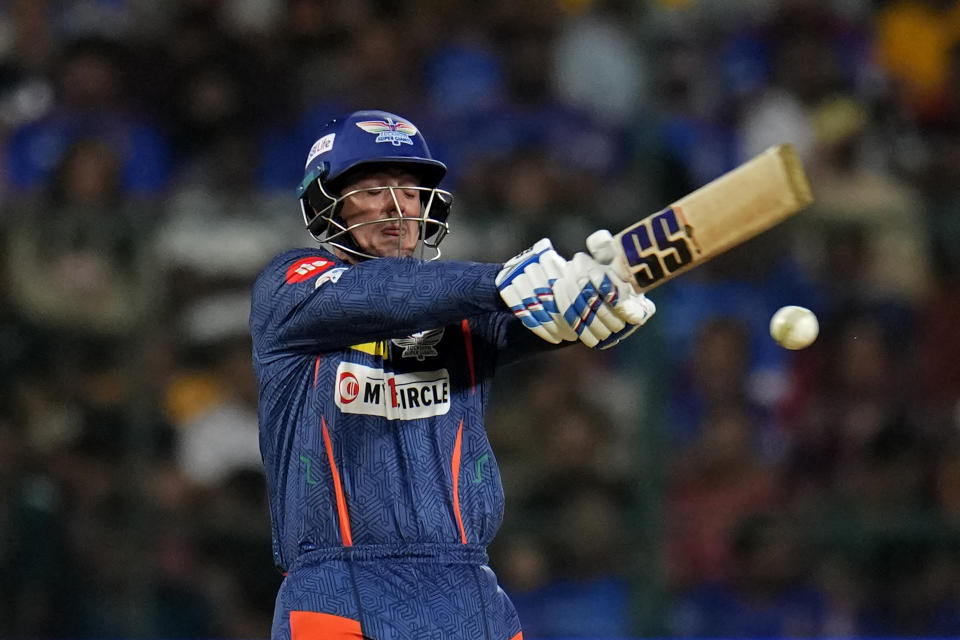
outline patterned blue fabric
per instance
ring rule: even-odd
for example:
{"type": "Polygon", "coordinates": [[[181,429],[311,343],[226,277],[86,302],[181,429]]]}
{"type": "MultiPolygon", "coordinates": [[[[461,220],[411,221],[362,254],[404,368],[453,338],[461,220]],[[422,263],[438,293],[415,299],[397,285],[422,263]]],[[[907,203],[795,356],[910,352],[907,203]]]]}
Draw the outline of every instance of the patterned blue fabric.
{"type": "Polygon", "coordinates": [[[501,265],[384,258],[351,266],[320,249],[297,249],[276,257],[254,284],[251,317],[254,365],[260,388],[261,449],[268,479],[276,565],[289,572],[278,597],[273,637],[287,638],[289,610],[319,611],[358,619],[370,638],[510,638],[520,630],[514,611],[486,564],[484,549],[499,528],[504,507],[499,471],[484,430],[483,418],[494,368],[506,359],[550,346],[524,329],[500,300],[493,280],[501,265]],[[337,475],[347,511],[352,546],[346,548],[337,505],[337,475]],[[462,533],[456,510],[453,472],[459,432],[458,499],[462,533]]]}
{"type": "Polygon", "coordinates": [[[289,611],[321,611],[360,621],[364,637],[376,640],[475,640],[479,639],[508,640],[521,631],[515,610],[507,595],[497,587],[496,579],[489,567],[481,564],[390,559],[353,561],[328,561],[306,569],[292,571],[281,585],[274,620],[272,640],[290,639],[289,611]]]}

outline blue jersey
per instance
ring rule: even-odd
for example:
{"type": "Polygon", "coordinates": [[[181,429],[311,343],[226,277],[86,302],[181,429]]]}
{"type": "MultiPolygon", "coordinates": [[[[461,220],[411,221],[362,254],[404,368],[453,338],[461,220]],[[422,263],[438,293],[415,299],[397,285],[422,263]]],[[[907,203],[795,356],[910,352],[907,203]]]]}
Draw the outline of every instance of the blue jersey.
{"type": "MultiPolygon", "coordinates": [[[[276,565],[291,573],[282,588],[274,634],[286,637],[286,624],[311,612],[360,620],[366,638],[399,638],[433,628],[437,620],[414,620],[399,632],[394,614],[365,613],[365,591],[375,591],[374,606],[384,605],[382,577],[365,574],[389,563],[419,562],[440,577],[426,582],[449,581],[450,567],[463,566],[463,582],[476,592],[462,597],[479,601],[477,612],[451,615],[450,630],[484,624],[483,633],[462,636],[505,640],[520,631],[511,608],[486,567],[485,549],[501,523],[504,504],[498,468],[484,429],[484,413],[497,361],[549,346],[526,330],[501,301],[493,280],[501,265],[460,262],[425,262],[408,258],[383,258],[350,265],[319,249],[298,249],[277,256],[260,275],[254,286],[251,316],[254,365],[259,382],[260,443],[268,481],[276,565]]],[[[416,594],[404,594],[405,607],[416,609],[416,594]]],[[[441,605],[424,601],[424,616],[441,605]]],[[[449,595],[452,587],[436,584],[436,592],[449,595]]]]}

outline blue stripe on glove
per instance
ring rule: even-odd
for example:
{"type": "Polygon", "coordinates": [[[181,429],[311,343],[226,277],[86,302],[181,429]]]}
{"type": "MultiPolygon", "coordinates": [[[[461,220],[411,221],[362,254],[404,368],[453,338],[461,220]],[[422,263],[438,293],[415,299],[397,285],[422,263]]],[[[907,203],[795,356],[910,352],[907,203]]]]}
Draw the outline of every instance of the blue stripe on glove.
{"type": "Polygon", "coordinates": [[[577,336],[563,320],[554,296],[553,284],[562,274],[566,261],[556,253],[548,239],[541,239],[530,249],[507,261],[495,280],[500,296],[514,314],[526,327],[543,339],[553,344],[576,340],[577,336]]]}
{"type": "Polygon", "coordinates": [[[579,336],[583,333],[584,329],[594,321],[598,308],[603,304],[603,300],[592,283],[588,280],[564,313],[564,318],[579,336]]]}

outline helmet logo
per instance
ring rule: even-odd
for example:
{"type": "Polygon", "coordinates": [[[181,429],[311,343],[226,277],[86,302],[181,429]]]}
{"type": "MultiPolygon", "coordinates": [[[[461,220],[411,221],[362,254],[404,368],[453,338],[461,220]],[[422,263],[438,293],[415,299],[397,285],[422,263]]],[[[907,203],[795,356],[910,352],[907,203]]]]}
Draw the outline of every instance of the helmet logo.
{"type": "Polygon", "coordinates": [[[415,126],[407,122],[401,121],[395,121],[389,117],[384,120],[374,120],[357,122],[356,126],[369,133],[373,134],[377,134],[376,143],[388,142],[395,146],[400,146],[403,144],[413,145],[411,137],[417,135],[418,132],[415,126]]]}

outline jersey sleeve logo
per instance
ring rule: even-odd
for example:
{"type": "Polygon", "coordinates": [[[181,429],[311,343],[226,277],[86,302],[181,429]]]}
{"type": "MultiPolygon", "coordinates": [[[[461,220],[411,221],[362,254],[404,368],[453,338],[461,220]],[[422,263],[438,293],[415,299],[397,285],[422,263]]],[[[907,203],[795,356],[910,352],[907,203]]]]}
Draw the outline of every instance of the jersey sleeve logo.
{"type": "Polygon", "coordinates": [[[313,256],[300,259],[293,263],[286,271],[285,279],[287,284],[294,284],[303,282],[322,273],[333,266],[334,262],[328,259],[317,256],[313,256]]]}
{"type": "Polygon", "coordinates": [[[328,282],[333,283],[337,282],[342,274],[347,271],[347,267],[339,267],[328,271],[317,278],[315,282],[315,288],[318,288],[328,282]]]}

